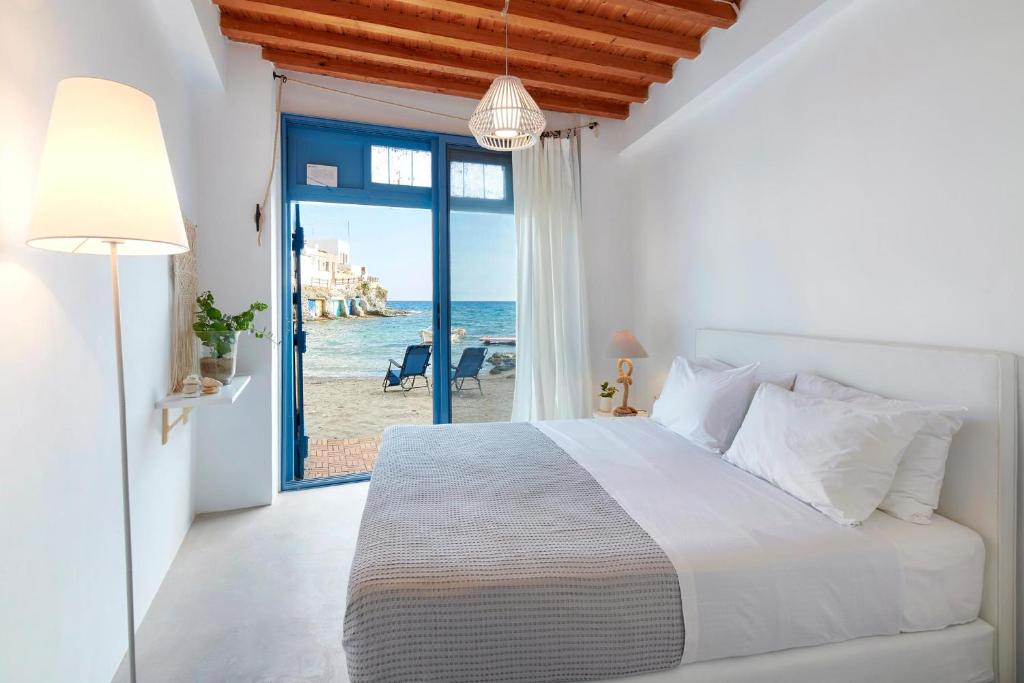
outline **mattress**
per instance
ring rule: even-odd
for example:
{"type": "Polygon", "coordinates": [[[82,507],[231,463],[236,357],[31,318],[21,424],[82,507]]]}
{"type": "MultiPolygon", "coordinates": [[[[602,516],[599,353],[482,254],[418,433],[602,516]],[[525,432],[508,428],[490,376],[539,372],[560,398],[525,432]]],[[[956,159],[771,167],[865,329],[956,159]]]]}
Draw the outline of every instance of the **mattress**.
{"type": "Polygon", "coordinates": [[[900,632],[934,631],[950,625],[966,623],[977,618],[980,608],[985,556],[982,538],[973,530],[939,515],[934,515],[931,524],[922,525],[906,522],[877,510],[862,526],[863,532],[888,540],[896,549],[901,571],[900,632]]]}
{"type": "Polygon", "coordinates": [[[663,549],[678,570],[687,635],[683,663],[750,655],[904,632],[935,630],[976,620],[980,609],[984,555],[982,540],[975,532],[938,515],[930,525],[913,525],[877,511],[859,527],[844,527],[770,484],[748,474],[646,418],[536,422],[536,426],[582,466],[663,549]]]}

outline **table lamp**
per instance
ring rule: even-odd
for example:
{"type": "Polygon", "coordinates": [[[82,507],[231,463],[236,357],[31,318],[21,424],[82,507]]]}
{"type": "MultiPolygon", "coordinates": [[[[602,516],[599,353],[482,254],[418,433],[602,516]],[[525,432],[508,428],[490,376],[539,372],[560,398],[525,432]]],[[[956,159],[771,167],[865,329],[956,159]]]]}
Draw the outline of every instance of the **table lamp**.
{"type": "Polygon", "coordinates": [[[136,681],[130,501],[118,265],[118,256],[166,255],[188,251],[187,239],[155,102],[145,93],[123,84],[95,78],[67,78],[58,84],[39,168],[27,244],[34,247],[77,254],[109,255],[112,284],[113,315],[120,426],[121,472],[130,681],[136,681]]]}
{"type": "Polygon", "coordinates": [[[632,374],[634,367],[631,359],[648,357],[647,352],[630,330],[623,329],[617,331],[613,334],[606,351],[606,357],[617,358],[617,368],[620,374],[616,382],[623,385],[623,397],[621,406],[615,408],[613,412],[614,416],[628,416],[637,414],[637,410],[628,405],[629,389],[632,383],[632,374]]]}

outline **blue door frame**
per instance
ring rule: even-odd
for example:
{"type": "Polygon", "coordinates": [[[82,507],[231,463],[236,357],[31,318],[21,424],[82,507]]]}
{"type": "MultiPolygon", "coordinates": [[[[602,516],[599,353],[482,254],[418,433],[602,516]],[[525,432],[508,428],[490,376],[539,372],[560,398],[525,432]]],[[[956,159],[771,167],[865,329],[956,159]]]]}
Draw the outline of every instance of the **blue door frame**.
{"type": "MultiPolygon", "coordinates": [[[[329,477],[306,480],[296,478],[296,441],[295,420],[302,406],[296,406],[294,386],[296,378],[292,280],[293,253],[292,238],[296,202],[307,201],[433,209],[433,340],[447,340],[450,335],[450,313],[449,150],[481,150],[472,137],[349,122],[292,114],[282,114],[281,128],[282,190],[282,220],[280,252],[281,360],[281,490],[293,490],[369,479],[369,474],[329,477]],[[432,183],[430,188],[379,185],[370,182],[368,141],[431,151],[432,183]],[[300,173],[307,163],[326,163],[346,154],[346,146],[363,145],[361,178],[339,167],[338,188],[306,186],[300,173]]],[[[436,344],[433,355],[433,406],[435,423],[451,422],[451,400],[448,374],[451,361],[449,344],[436,344]]]]}

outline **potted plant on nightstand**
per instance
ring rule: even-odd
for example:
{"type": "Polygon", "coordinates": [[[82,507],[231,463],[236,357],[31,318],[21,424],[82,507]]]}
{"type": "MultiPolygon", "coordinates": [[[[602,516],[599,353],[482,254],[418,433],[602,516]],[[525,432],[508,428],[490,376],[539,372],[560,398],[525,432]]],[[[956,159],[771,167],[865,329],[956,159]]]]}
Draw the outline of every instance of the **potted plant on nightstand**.
{"type": "Polygon", "coordinates": [[[197,308],[196,319],[192,327],[201,343],[200,371],[203,377],[210,377],[228,386],[235,374],[237,357],[236,351],[239,335],[243,332],[249,332],[259,339],[266,336],[266,330],[255,330],[252,326],[256,312],[263,311],[268,308],[267,304],[258,301],[250,305],[248,309],[236,315],[226,315],[216,308],[213,293],[205,290],[196,300],[197,308]]]}
{"type": "Polygon", "coordinates": [[[601,384],[599,411],[604,413],[611,412],[612,408],[612,399],[617,391],[617,387],[611,385],[606,381],[601,384]]]}

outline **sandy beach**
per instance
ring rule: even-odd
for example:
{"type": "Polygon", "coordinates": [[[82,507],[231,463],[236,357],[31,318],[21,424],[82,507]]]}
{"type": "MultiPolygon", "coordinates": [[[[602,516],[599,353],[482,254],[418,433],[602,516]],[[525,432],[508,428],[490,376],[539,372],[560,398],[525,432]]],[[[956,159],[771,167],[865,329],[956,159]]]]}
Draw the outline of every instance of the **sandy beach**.
{"type": "MultiPolygon", "coordinates": [[[[377,435],[386,427],[397,424],[430,424],[432,420],[432,398],[426,389],[417,388],[409,392],[390,390],[386,394],[382,391],[380,379],[342,379],[307,377],[304,383],[305,414],[307,434],[314,439],[346,439],[377,435]]],[[[470,422],[505,421],[510,419],[514,385],[514,373],[507,372],[497,375],[481,374],[483,395],[478,391],[474,382],[468,381],[460,394],[453,391],[453,422],[470,422]]]]}

